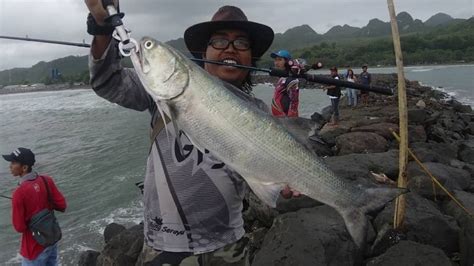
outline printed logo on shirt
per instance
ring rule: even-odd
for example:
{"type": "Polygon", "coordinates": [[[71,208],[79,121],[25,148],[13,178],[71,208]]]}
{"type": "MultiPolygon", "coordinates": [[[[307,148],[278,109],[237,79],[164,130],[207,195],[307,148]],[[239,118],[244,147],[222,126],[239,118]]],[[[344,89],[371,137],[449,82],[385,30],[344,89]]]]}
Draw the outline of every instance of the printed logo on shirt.
{"type": "Polygon", "coordinates": [[[224,168],[225,164],[212,158],[210,153],[206,148],[203,152],[194,147],[184,132],[180,130],[179,135],[182,148],[180,149],[178,141],[176,137],[174,139],[173,152],[172,150],[173,155],[176,165],[180,166],[185,164],[189,162],[189,160],[193,160],[193,169],[192,174],[196,173],[200,169],[212,169],[214,170],[224,168]]]}
{"type": "Polygon", "coordinates": [[[34,188],[36,192],[40,192],[40,188],[38,184],[35,183],[33,186],[33,188],[34,188]]]}
{"type": "Polygon", "coordinates": [[[163,226],[163,219],[161,218],[155,217],[152,219],[148,219],[147,224],[148,222],[148,228],[154,231],[160,231],[164,233],[172,234],[177,236],[182,235],[184,235],[185,231],[183,230],[178,230],[170,228],[166,226],[163,226]]]}

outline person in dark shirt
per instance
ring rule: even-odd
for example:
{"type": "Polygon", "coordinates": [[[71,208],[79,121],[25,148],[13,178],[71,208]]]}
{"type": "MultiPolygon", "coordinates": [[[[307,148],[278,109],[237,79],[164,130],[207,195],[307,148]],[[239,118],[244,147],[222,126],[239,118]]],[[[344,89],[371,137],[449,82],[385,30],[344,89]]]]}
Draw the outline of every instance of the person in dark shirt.
{"type": "MultiPolygon", "coordinates": [[[[361,84],[370,86],[371,84],[371,74],[367,72],[367,64],[364,64],[362,67],[362,72],[359,76],[359,79],[358,79],[361,84]]],[[[360,92],[361,98],[361,103],[365,106],[367,106],[368,105],[369,93],[368,91],[361,90],[361,94],[360,92]]]]}

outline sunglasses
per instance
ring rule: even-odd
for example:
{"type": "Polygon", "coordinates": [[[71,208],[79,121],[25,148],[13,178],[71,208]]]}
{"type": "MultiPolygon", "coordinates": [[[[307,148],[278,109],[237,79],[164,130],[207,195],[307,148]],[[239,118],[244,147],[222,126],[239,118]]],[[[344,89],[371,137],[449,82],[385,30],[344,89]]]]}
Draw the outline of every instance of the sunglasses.
{"type": "Polygon", "coordinates": [[[208,44],[209,45],[218,50],[224,50],[228,48],[231,43],[235,49],[241,51],[245,51],[250,49],[250,43],[248,40],[244,39],[238,39],[231,41],[227,39],[221,38],[214,38],[216,39],[211,39],[208,44]]]}

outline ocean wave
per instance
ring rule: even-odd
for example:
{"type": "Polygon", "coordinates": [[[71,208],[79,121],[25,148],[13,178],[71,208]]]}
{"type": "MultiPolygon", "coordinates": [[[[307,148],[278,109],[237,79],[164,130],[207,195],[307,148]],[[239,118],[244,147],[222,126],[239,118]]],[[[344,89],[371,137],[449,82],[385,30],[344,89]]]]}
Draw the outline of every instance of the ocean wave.
{"type": "Polygon", "coordinates": [[[434,68],[430,68],[426,69],[414,69],[410,71],[412,72],[426,72],[434,70],[432,69],[434,68]]]}
{"type": "Polygon", "coordinates": [[[141,200],[133,201],[130,206],[123,208],[119,208],[115,210],[105,217],[94,220],[90,222],[89,227],[90,231],[100,233],[98,234],[103,234],[105,227],[111,223],[117,223],[126,226],[131,226],[139,223],[143,221],[143,204],[141,200]]]}

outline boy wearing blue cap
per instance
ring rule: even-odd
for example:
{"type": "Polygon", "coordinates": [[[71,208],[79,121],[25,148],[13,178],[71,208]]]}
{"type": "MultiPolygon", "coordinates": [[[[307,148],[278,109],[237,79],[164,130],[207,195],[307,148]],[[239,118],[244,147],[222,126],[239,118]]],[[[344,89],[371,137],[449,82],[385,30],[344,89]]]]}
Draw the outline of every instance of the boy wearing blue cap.
{"type": "MultiPolygon", "coordinates": [[[[297,78],[287,77],[288,78],[281,77],[275,86],[275,89],[271,107],[273,115],[277,117],[298,117],[299,95],[299,90],[298,86],[299,82],[297,78]]],[[[274,64],[275,68],[283,70],[290,71],[290,67],[288,63],[292,58],[290,53],[286,50],[279,50],[279,51],[271,53],[271,57],[274,58],[274,64]]]]}

